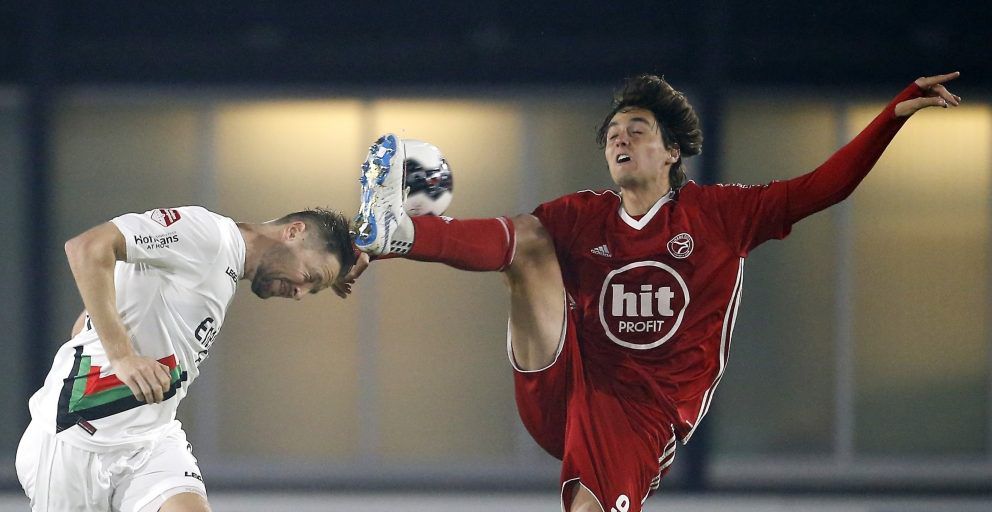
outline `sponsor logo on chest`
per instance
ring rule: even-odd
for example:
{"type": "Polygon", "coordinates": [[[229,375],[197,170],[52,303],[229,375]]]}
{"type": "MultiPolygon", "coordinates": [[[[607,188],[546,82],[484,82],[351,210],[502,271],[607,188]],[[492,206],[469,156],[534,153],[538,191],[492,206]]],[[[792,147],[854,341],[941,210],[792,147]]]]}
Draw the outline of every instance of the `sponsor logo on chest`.
{"type": "Polygon", "coordinates": [[[176,232],[171,232],[163,235],[154,235],[156,236],[138,234],[134,235],[134,244],[140,246],[144,246],[146,250],[160,249],[169,248],[171,245],[179,242],[179,236],[176,232]]]}
{"type": "Polygon", "coordinates": [[[639,261],[612,271],[605,277],[599,298],[599,318],[607,336],[618,345],[634,349],[651,349],[664,343],[674,335],[680,325],[690,300],[689,291],[684,279],[671,267],[659,261],[639,261]]]}

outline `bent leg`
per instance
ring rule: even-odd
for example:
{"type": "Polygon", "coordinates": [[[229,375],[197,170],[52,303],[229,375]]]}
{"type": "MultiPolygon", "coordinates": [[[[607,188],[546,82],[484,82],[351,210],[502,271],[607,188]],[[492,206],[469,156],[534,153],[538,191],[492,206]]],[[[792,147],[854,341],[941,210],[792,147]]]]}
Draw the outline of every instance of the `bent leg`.
{"type": "MultiPolygon", "coordinates": [[[[530,215],[521,215],[511,219],[501,218],[463,220],[437,217],[413,217],[414,234],[409,251],[399,257],[421,261],[439,262],[459,269],[478,271],[503,271],[510,297],[510,317],[508,331],[508,354],[515,369],[516,400],[521,419],[538,444],[555,457],[562,459],[568,374],[571,362],[556,360],[565,349],[567,328],[567,306],[564,285],[553,242],[537,218],[530,215]]],[[[568,344],[575,345],[574,339],[568,338],[568,344]]],[[[578,348],[568,352],[578,355],[578,348]]]]}
{"type": "Polygon", "coordinates": [[[573,374],[572,388],[568,398],[568,415],[561,477],[563,509],[569,511],[586,510],[580,507],[592,507],[590,497],[607,512],[641,512],[644,500],[659,487],[674,459],[677,440],[671,424],[655,406],[632,399],[623,387],[604,387],[602,377],[591,371],[582,376],[573,374]]]}
{"type": "Polygon", "coordinates": [[[515,241],[513,221],[505,217],[478,219],[456,219],[448,217],[421,216],[409,218],[414,234],[411,248],[402,257],[418,261],[439,262],[461,270],[478,271],[501,271],[506,268],[514,254],[515,241]]]}
{"type": "Polygon", "coordinates": [[[565,316],[565,293],[560,269],[552,240],[537,218],[531,215],[521,215],[510,219],[504,217],[466,220],[427,216],[410,218],[414,233],[409,251],[399,256],[411,260],[442,263],[462,270],[479,271],[503,271],[510,293],[510,334],[513,357],[518,368],[525,371],[537,370],[551,365],[560,347],[565,316]]]}
{"type": "Polygon", "coordinates": [[[108,481],[99,477],[101,465],[97,454],[80,449],[66,443],[47,431],[33,420],[29,425],[18,447],[15,460],[17,475],[31,504],[31,510],[35,512],[86,512],[110,509],[112,490],[108,481]]]}
{"type": "Polygon", "coordinates": [[[120,480],[114,494],[114,510],[125,512],[210,512],[206,489],[195,457],[183,431],[178,428],[158,442],[145,461],[133,464],[133,470],[120,480]]]}
{"type": "Polygon", "coordinates": [[[586,488],[577,481],[571,484],[571,489],[566,489],[562,492],[571,493],[571,505],[568,512],[604,512],[603,508],[596,497],[586,488]]]}
{"type": "Polygon", "coordinates": [[[504,274],[510,295],[510,313],[509,332],[511,353],[515,366],[522,371],[536,371],[550,366],[560,351],[565,327],[566,299],[562,276],[552,240],[537,218],[530,215],[521,215],[513,219],[516,236],[516,251],[510,264],[504,274]]]}

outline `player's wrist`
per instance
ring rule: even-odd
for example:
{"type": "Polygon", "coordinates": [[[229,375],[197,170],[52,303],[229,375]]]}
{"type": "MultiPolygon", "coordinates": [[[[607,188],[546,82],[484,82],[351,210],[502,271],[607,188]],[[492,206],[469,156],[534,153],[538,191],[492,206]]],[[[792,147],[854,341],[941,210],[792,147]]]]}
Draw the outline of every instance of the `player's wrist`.
{"type": "Polygon", "coordinates": [[[127,337],[121,339],[111,340],[104,339],[103,348],[109,362],[113,363],[117,363],[130,358],[138,356],[131,342],[127,337]]]}
{"type": "Polygon", "coordinates": [[[912,113],[899,112],[897,108],[901,102],[925,96],[926,90],[914,81],[906,87],[894,98],[890,101],[885,110],[888,114],[890,120],[895,121],[904,122],[912,113]]]}

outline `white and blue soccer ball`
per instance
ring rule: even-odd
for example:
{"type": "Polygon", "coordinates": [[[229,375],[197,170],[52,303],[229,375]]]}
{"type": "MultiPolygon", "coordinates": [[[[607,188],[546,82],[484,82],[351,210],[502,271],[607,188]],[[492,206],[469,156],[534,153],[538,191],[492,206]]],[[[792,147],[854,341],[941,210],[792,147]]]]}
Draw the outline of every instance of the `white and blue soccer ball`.
{"type": "Polygon", "coordinates": [[[411,216],[433,215],[440,216],[448,209],[453,197],[453,179],[450,166],[439,149],[434,145],[424,141],[412,139],[402,139],[405,150],[405,170],[408,193],[403,206],[406,212],[411,216]]]}

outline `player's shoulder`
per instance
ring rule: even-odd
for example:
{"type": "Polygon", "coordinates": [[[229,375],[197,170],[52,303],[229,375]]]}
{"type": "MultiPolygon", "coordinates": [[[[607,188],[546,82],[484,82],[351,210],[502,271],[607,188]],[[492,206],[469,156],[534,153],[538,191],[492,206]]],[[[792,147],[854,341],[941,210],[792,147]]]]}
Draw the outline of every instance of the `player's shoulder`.
{"type": "Polygon", "coordinates": [[[617,191],[610,189],[595,190],[588,189],[579,191],[569,195],[582,199],[581,200],[593,202],[604,202],[602,201],[614,202],[620,198],[620,195],[617,191]]]}
{"type": "Polygon", "coordinates": [[[153,217],[160,215],[171,219],[173,225],[177,228],[187,227],[212,230],[213,228],[220,229],[235,221],[223,215],[210,210],[202,206],[192,205],[179,207],[158,209],[162,213],[158,214],[155,209],[150,212],[153,217]]]}
{"type": "Polygon", "coordinates": [[[114,220],[118,226],[126,226],[132,231],[138,231],[149,236],[160,236],[169,235],[179,239],[199,243],[206,241],[219,240],[222,234],[232,229],[235,225],[233,220],[198,205],[154,208],[143,213],[125,214],[114,220]]]}
{"type": "Polygon", "coordinates": [[[608,206],[612,207],[618,204],[620,200],[620,196],[618,192],[608,189],[602,190],[582,190],[560,197],[558,201],[574,208],[581,209],[594,208],[602,206],[608,206]]]}
{"type": "Polygon", "coordinates": [[[679,187],[675,195],[676,198],[691,197],[700,194],[705,188],[705,186],[699,184],[692,180],[688,180],[679,187]]]}
{"type": "Polygon", "coordinates": [[[702,202],[757,192],[768,187],[768,184],[717,183],[717,184],[702,185],[690,180],[679,189],[678,198],[690,201],[698,201],[702,202]]]}
{"type": "Polygon", "coordinates": [[[536,211],[539,217],[546,216],[566,217],[574,220],[578,217],[589,215],[597,215],[602,211],[616,208],[620,201],[620,197],[617,192],[610,190],[583,190],[562,196],[541,205],[536,211]]]}
{"type": "Polygon", "coordinates": [[[196,205],[188,205],[172,208],[172,209],[189,216],[204,220],[218,220],[227,218],[202,206],[196,205]]]}

